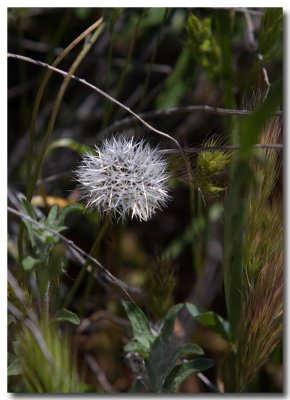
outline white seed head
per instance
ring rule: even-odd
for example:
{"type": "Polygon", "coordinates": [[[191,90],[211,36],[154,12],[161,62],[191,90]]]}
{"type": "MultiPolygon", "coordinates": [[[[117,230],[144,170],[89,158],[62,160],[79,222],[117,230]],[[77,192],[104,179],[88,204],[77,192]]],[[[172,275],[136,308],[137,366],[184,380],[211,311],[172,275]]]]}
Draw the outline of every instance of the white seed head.
{"type": "Polygon", "coordinates": [[[146,142],[142,139],[137,141],[132,138],[120,137],[114,137],[110,139],[106,139],[100,147],[95,145],[96,155],[88,153],[85,154],[81,163],[76,171],[76,177],[81,186],[83,198],[87,200],[87,206],[95,209],[103,215],[106,214],[125,219],[126,216],[134,217],[142,221],[148,221],[156,212],[156,210],[161,209],[166,206],[170,197],[168,191],[167,182],[169,175],[166,171],[167,164],[164,158],[159,152],[157,148],[153,148],[146,142]]]}

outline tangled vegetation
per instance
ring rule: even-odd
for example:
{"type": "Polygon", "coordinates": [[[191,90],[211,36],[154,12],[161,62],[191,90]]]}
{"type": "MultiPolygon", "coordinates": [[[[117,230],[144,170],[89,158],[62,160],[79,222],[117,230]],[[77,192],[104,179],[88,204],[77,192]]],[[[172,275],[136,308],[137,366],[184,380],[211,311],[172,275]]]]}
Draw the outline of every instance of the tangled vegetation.
{"type": "Polygon", "coordinates": [[[9,8],[8,13],[8,214],[8,391],[18,393],[184,393],[219,392],[270,393],[283,391],[283,259],[282,114],[283,14],[281,8],[250,9],[246,8],[9,8]]]}

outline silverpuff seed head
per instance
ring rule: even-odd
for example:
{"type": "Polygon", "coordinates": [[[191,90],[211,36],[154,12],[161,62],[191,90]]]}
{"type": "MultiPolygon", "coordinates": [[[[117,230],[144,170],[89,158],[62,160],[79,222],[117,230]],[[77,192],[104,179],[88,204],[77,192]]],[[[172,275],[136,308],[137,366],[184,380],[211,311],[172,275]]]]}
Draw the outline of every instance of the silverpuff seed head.
{"type": "Polygon", "coordinates": [[[136,140],[133,138],[128,138],[120,136],[105,140],[101,146],[95,146],[96,154],[86,153],[83,157],[82,161],[75,172],[76,178],[80,185],[82,196],[87,201],[87,206],[96,210],[101,214],[124,219],[129,216],[133,219],[134,217],[142,221],[147,221],[155,214],[157,210],[166,206],[170,197],[168,193],[167,181],[170,175],[166,172],[167,166],[165,158],[160,153],[157,148],[153,148],[143,139],[136,140]]]}

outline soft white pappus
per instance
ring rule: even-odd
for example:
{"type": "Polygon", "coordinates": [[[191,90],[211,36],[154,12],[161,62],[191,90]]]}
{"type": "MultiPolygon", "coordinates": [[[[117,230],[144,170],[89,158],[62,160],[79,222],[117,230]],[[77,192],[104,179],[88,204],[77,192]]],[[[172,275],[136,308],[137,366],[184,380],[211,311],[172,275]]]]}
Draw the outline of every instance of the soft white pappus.
{"type": "Polygon", "coordinates": [[[158,209],[164,208],[167,204],[170,197],[168,190],[167,183],[169,176],[167,169],[167,163],[163,155],[162,156],[158,150],[142,139],[137,140],[120,136],[106,139],[101,146],[95,146],[96,154],[86,153],[83,157],[83,159],[76,171],[76,176],[77,180],[80,184],[82,196],[87,202],[87,206],[96,210],[103,215],[107,215],[124,219],[128,216],[135,218],[141,221],[147,221],[155,214],[158,209]]]}

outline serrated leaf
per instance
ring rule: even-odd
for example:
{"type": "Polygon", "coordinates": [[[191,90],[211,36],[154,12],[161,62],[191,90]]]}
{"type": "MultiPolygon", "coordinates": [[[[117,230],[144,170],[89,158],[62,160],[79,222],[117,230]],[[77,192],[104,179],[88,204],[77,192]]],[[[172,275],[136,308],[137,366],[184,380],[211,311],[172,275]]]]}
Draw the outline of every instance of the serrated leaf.
{"type": "Polygon", "coordinates": [[[212,359],[196,359],[194,360],[188,361],[174,367],[166,378],[162,388],[162,392],[166,392],[173,393],[176,391],[178,385],[180,384],[192,373],[203,371],[208,369],[212,367],[214,363],[212,359]]]}
{"type": "Polygon", "coordinates": [[[198,345],[195,343],[184,343],[178,350],[178,356],[181,357],[192,354],[202,355],[204,354],[204,350],[198,345]]]}
{"type": "Polygon", "coordinates": [[[23,265],[24,270],[29,271],[33,269],[34,267],[42,262],[42,260],[40,259],[35,258],[30,256],[26,256],[23,260],[22,263],[22,267],[23,265]]]}
{"type": "Polygon", "coordinates": [[[210,329],[214,332],[222,336],[226,341],[230,341],[231,339],[230,326],[229,322],[224,319],[216,313],[211,311],[207,312],[201,312],[195,305],[190,303],[186,303],[186,306],[190,314],[200,323],[204,326],[210,329]]]}
{"type": "Polygon", "coordinates": [[[80,324],[80,320],[78,316],[74,313],[66,309],[62,309],[58,311],[55,316],[58,321],[64,321],[69,322],[73,324],[78,325],[80,324]]]}
{"type": "Polygon", "coordinates": [[[18,360],[19,359],[15,359],[8,367],[7,375],[10,376],[14,376],[22,374],[23,372],[22,368],[18,360]]]}
{"type": "Polygon", "coordinates": [[[153,337],[148,320],[143,312],[136,304],[129,302],[123,302],[124,307],[131,324],[132,329],[134,338],[145,337],[150,341],[152,341],[153,337]]]}

